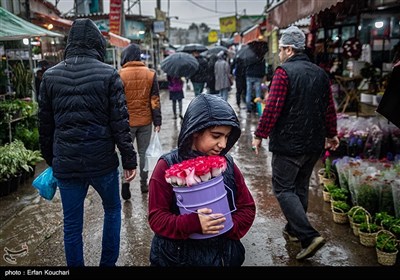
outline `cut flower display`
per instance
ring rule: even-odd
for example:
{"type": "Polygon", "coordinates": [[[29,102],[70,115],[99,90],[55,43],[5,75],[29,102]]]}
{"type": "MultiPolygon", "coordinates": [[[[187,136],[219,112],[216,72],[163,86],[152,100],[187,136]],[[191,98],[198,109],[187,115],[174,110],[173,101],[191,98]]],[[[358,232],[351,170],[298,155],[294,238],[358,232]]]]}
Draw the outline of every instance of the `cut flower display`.
{"type": "Polygon", "coordinates": [[[167,182],[175,186],[185,186],[189,187],[197,184],[203,182],[205,182],[220,175],[225,171],[227,166],[226,159],[221,156],[200,156],[195,158],[183,161],[179,163],[172,165],[165,173],[165,178],[167,182]]]}

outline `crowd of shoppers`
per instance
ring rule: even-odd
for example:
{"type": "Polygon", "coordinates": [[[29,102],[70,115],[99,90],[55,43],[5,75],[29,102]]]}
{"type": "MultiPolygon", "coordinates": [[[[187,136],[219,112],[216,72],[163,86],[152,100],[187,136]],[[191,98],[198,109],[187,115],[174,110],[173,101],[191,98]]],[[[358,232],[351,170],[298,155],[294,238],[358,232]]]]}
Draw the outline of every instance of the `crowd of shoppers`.
{"type": "MultiPolygon", "coordinates": [[[[104,212],[103,240],[100,266],[115,266],[119,256],[121,217],[120,185],[122,198],[126,200],[131,197],[129,184],[136,176],[137,159],[134,144],[136,140],[139,157],[141,193],[149,193],[148,223],[154,232],[149,259],[151,266],[241,266],[245,259],[245,249],[240,240],[250,229],[254,221],[256,212],[255,202],[236,163],[228,153],[242,133],[237,115],[227,101],[232,84],[230,80],[232,72],[226,52],[221,51],[212,65],[197,52],[193,53],[200,65],[198,72],[190,77],[196,95],[182,115],[183,77],[168,76],[168,86],[174,117],[182,119],[177,148],[161,156],[148,183],[148,171],[144,170],[146,152],[152,133],[159,133],[162,121],[159,89],[156,72],[142,63],[138,44],[131,44],[122,51],[120,71],[104,63],[105,40],[95,23],[88,19],[76,19],[70,30],[64,61],[45,71],[39,90],[39,114],[40,148],[47,164],[52,167],[60,190],[64,219],[64,243],[67,266],[84,266],[82,233],[83,227],[84,200],[90,185],[98,192],[102,200],[104,212]],[[181,214],[171,185],[165,178],[165,172],[171,165],[200,156],[223,156],[228,164],[223,176],[224,185],[234,194],[227,197],[232,211],[233,227],[223,234],[217,234],[224,228],[225,216],[206,207],[189,214],[181,214]],[[205,86],[219,94],[202,94],[205,86]],[[195,233],[205,235],[203,239],[193,239],[189,236],[195,233]],[[213,79],[206,73],[213,66],[213,79]]],[[[311,62],[305,52],[305,35],[298,27],[292,26],[284,30],[279,41],[279,57],[282,64],[275,69],[264,109],[251,143],[257,155],[263,139],[269,138],[269,149],[272,153],[272,188],[287,222],[282,233],[292,241],[299,241],[302,248],[295,259],[302,260],[312,257],[326,241],[307,219],[309,181],[314,167],[324,149],[336,149],[339,144],[336,127],[336,113],[332,96],[329,77],[323,69],[311,62]]],[[[246,107],[248,112],[252,111],[253,89],[256,97],[262,97],[261,86],[266,74],[265,59],[261,59],[245,67],[236,59],[234,73],[241,78],[236,103],[240,106],[246,76],[246,107]]]]}

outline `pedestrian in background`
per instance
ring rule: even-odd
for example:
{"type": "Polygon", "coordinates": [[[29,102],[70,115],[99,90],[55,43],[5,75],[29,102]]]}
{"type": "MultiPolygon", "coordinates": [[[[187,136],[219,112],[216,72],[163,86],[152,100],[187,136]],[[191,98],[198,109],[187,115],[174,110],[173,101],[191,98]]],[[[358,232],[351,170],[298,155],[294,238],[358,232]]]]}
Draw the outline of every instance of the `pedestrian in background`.
{"type": "Polygon", "coordinates": [[[254,63],[246,66],[245,70],[246,82],[246,101],[247,113],[252,113],[250,112],[256,111],[256,104],[254,101],[255,98],[263,98],[262,94],[261,85],[266,75],[266,65],[264,57],[258,57],[258,60],[254,63]]]}
{"type": "Polygon", "coordinates": [[[230,66],[226,59],[227,59],[227,57],[224,51],[220,51],[217,55],[217,60],[215,63],[214,69],[215,79],[215,89],[223,100],[226,101],[228,100],[228,95],[231,88],[231,73],[230,66]]]}
{"type": "MultiPolygon", "coordinates": [[[[140,178],[140,188],[142,193],[148,193],[148,171],[144,170],[146,159],[146,151],[150,142],[152,130],[156,133],[160,132],[162,121],[159,89],[156,72],[152,69],[149,69],[140,58],[141,53],[139,45],[135,44],[130,44],[121,53],[121,68],[119,72],[124,85],[127,105],[129,114],[129,125],[133,143],[137,141],[137,148],[139,156],[140,178]]],[[[125,181],[122,177],[122,183],[121,196],[126,200],[131,198],[130,188],[130,183],[125,181]]]]}
{"type": "Polygon", "coordinates": [[[326,72],[318,66],[312,63],[304,52],[305,46],[305,35],[298,27],[292,26],[283,31],[279,44],[279,57],[282,64],[276,70],[273,77],[265,108],[258,124],[252,144],[257,155],[263,138],[269,138],[269,149],[272,153],[272,188],[287,222],[283,232],[291,241],[301,241],[302,250],[296,255],[296,259],[301,260],[311,257],[325,244],[325,240],[320,234],[310,223],[307,216],[309,182],[314,166],[322,154],[324,148],[336,149],[339,144],[337,136],[337,124],[336,113],[330,88],[330,81],[326,72]]]}
{"type": "Polygon", "coordinates": [[[245,70],[246,68],[243,61],[240,57],[236,56],[233,63],[233,74],[235,78],[236,94],[236,103],[238,108],[240,109],[241,102],[245,103],[246,101],[246,79],[245,70]]]}
{"type": "Polygon", "coordinates": [[[194,94],[195,94],[195,97],[201,94],[205,88],[208,77],[208,72],[207,74],[208,68],[208,62],[206,58],[200,55],[199,51],[195,51],[191,53],[197,60],[199,62],[199,66],[198,69],[194,75],[190,76],[190,81],[192,82],[194,94]]]}
{"type": "Polygon", "coordinates": [[[218,91],[215,88],[215,77],[214,70],[215,64],[218,59],[216,54],[212,54],[208,57],[208,60],[207,83],[208,92],[206,93],[215,95],[220,96],[218,91]]]}
{"type": "Polygon", "coordinates": [[[174,119],[177,119],[178,115],[177,114],[177,106],[178,104],[179,116],[182,120],[183,119],[182,110],[182,100],[184,97],[183,87],[184,83],[181,77],[173,77],[168,75],[167,78],[168,82],[169,98],[172,102],[172,108],[174,116],[174,119]]]}
{"type": "Polygon", "coordinates": [[[115,266],[119,255],[121,219],[121,205],[119,190],[118,158],[115,147],[116,145],[121,153],[125,180],[132,181],[136,174],[136,155],[130,135],[128,123],[128,115],[122,81],[116,69],[103,62],[106,54],[106,41],[94,22],[89,19],[75,19],[69,33],[63,61],[44,72],[39,92],[39,118],[40,148],[47,164],[53,168],[54,175],[58,182],[64,217],[64,244],[67,266],[84,266],[82,233],[83,229],[84,205],[89,186],[93,187],[101,198],[104,211],[103,234],[100,266],[115,266]]]}
{"type": "Polygon", "coordinates": [[[230,105],[217,96],[209,94],[203,94],[191,100],[184,117],[178,140],[178,147],[160,158],[152,174],[149,184],[149,205],[148,219],[151,228],[155,234],[152,241],[150,255],[151,266],[241,266],[245,259],[245,249],[240,240],[249,230],[255,218],[255,202],[245,182],[241,172],[228,153],[240,137],[241,131],[239,121],[234,111],[230,105]],[[227,219],[220,213],[212,213],[212,209],[206,208],[198,209],[198,213],[180,214],[176,201],[172,185],[165,180],[165,172],[172,165],[188,159],[206,155],[219,155],[225,157],[227,164],[227,169],[223,172],[224,184],[230,188],[234,195],[227,195],[230,206],[235,205],[236,210],[232,212],[233,227],[223,234],[203,239],[189,239],[190,234],[216,234],[223,229],[222,223],[227,219]]]}

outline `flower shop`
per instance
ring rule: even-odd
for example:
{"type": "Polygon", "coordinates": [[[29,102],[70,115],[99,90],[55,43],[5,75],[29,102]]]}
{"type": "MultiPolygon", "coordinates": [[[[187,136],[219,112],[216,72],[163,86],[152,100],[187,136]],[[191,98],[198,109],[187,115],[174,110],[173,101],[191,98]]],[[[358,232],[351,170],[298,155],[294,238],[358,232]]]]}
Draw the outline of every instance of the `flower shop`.
{"type": "MultiPolygon", "coordinates": [[[[400,246],[400,128],[390,123],[384,118],[379,116],[369,117],[359,117],[338,113],[338,135],[341,142],[337,151],[327,151],[322,159],[323,167],[318,174],[323,187],[324,201],[331,203],[334,222],[344,224],[350,223],[354,234],[360,237],[360,243],[365,246],[374,247],[390,247],[387,252],[396,255],[400,246]],[[370,242],[364,239],[368,233],[370,242]],[[325,194],[329,194],[329,198],[325,198],[325,194]]],[[[391,260],[383,261],[379,255],[377,261],[383,265],[393,265],[396,261],[391,260]]]]}

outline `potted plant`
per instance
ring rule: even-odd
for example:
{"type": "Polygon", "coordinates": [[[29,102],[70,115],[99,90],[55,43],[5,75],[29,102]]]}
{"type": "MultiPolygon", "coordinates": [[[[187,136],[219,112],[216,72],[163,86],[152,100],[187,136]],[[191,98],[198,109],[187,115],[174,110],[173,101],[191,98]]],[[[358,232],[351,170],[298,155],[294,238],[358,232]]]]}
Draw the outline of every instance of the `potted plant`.
{"type": "Polygon", "coordinates": [[[320,176],[320,180],[321,180],[323,185],[325,185],[331,183],[335,183],[336,181],[336,176],[334,172],[333,171],[332,160],[331,160],[329,151],[326,151],[325,154],[323,161],[324,165],[324,168],[322,176],[320,176]]]}
{"type": "Polygon", "coordinates": [[[383,230],[378,231],[378,232],[376,236],[376,245],[375,245],[377,256],[378,263],[387,266],[391,266],[395,264],[396,262],[398,250],[397,245],[396,237],[390,231],[382,229],[383,230]]]}
{"type": "Polygon", "coordinates": [[[341,188],[335,188],[330,191],[331,199],[331,201],[347,201],[348,199],[348,193],[350,193],[346,190],[341,188]]]}
{"type": "Polygon", "coordinates": [[[331,200],[331,196],[330,192],[334,190],[335,189],[340,188],[334,183],[329,183],[323,186],[323,198],[325,202],[330,202],[331,200]]]}
{"type": "Polygon", "coordinates": [[[376,235],[380,228],[378,225],[372,222],[367,218],[365,221],[360,224],[359,231],[360,243],[365,246],[368,247],[374,247],[376,243],[376,235]]]}
{"type": "Polygon", "coordinates": [[[333,219],[335,223],[343,224],[348,223],[348,211],[350,210],[351,206],[345,201],[333,201],[331,206],[332,211],[333,219]]]}

